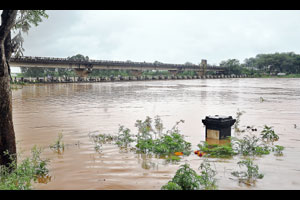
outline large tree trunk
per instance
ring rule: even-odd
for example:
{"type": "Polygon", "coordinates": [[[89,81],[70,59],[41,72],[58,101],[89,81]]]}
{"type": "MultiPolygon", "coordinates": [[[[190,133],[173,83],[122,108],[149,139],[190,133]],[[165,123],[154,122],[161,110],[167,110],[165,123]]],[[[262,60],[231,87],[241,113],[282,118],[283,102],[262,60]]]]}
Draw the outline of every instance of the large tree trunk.
{"type": "Polygon", "coordinates": [[[10,59],[11,51],[11,38],[10,32],[12,27],[13,27],[17,12],[17,10],[3,10],[1,17],[0,36],[0,165],[10,166],[9,165],[11,162],[8,155],[4,153],[7,152],[11,155],[14,155],[16,159],[16,149],[15,134],[13,125],[12,114],[12,96],[10,86],[10,74],[9,70],[8,61],[10,59]]]}

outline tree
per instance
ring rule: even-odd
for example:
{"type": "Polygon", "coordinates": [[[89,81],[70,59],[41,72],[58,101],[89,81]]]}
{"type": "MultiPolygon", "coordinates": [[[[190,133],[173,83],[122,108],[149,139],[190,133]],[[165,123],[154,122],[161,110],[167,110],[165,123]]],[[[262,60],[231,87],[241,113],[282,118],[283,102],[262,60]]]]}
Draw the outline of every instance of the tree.
{"type": "Polygon", "coordinates": [[[1,15],[0,38],[0,92],[1,96],[0,101],[0,166],[3,165],[8,166],[11,162],[10,155],[17,159],[16,150],[15,134],[13,125],[12,114],[12,95],[10,87],[10,79],[11,79],[9,62],[13,53],[17,56],[21,55],[24,50],[22,46],[23,44],[22,32],[27,34],[32,24],[36,26],[42,21],[42,17],[48,17],[44,10],[3,10],[1,15]],[[11,31],[19,31],[13,39],[11,37],[11,31]]]}
{"type": "Polygon", "coordinates": [[[220,63],[220,67],[225,67],[225,69],[224,73],[230,75],[230,74],[234,74],[238,75],[241,74],[242,69],[241,68],[239,60],[235,59],[229,59],[225,61],[223,61],[220,63]]]}
{"type": "Polygon", "coordinates": [[[69,60],[74,61],[89,61],[89,57],[88,56],[84,56],[81,54],[77,54],[77,55],[70,57],[66,58],[69,60]]]}

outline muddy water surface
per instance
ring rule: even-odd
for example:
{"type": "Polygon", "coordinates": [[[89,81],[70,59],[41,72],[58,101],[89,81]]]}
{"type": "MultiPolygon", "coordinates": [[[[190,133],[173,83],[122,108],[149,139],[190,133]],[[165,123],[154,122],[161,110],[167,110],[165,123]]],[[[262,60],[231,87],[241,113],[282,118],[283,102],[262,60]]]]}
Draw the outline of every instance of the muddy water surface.
{"type": "Polygon", "coordinates": [[[272,126],[280,138],[277,144],[285,147],[284,156],[276,156],[272,153],[255,159],[264,177],[251,187],[239,184],[230,173],[241,169],[236,164],[241,158],[237,156],[231,159],[210,159],[212,166],[217,172],[216,178],[219,189],[300,189],[300,79],[255,79],[245,78],[241,79],[174,80],[162,81],[87,83],[51,84],[29,85],[13,92],[13,114],[18,150],[24,156],[29,155],[31,148],[35,145],[43,148],[43,156],[50,159],[50,169],[51,181],[46,184],[35,184],[35,189],[159,189],[171,179],[180,165],[187,162],[197,171],[203,159],[193,154],[184,158],[178,164],[167,164],[165,160],[123,151],[113,144],[104,145],[100,153],[96,152],[89,134],[105,133],[110,134],[117,134],[120,124],[131,129],[134,134],[137,130],[134,124],[137,119],[143,120],[148,116],[153,117],[158,114],[162,119],[166,130],[170,129],[180,119],[186,120],[179,127],[186,140],[192,143],[194,151],[199,142],[205,140],[204,133],[205,129],[201,121],[208,115],[230,115],[235,118],[237,110],[245,111],[241,118],[241,127],[254,125],[258,130],[258,135],[264,125],[272,126]],[[63,133],[63,140],[65,144],[65,151],[60,154],[53,152],[49,147],[57,138],[59,132],[63,133]],[[260,101],[261,96],[265,101],[260,101]]]}

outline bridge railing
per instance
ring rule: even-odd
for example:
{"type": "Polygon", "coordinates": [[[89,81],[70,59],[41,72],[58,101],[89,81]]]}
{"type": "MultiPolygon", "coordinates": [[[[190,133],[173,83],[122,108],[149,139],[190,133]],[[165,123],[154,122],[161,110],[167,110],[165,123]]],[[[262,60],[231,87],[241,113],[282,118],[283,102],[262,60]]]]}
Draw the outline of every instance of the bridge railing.
{"type": "MultiPolygon", "coordinates": [[[[157,62],[152,63],[146,62],[142,62],[122,61],[98,60],[94,60],[92,59],[88,61],[79,61],[71,60],[67,58],[42,57],[23,56],[19,56],[21,57],[13,57],[11,58],[11,62],[23,62],[27,63],[34,62],[57,63],[65,62],[66,63],[72,64],[93,65],[97,65],[124,66],[129,66],[148,67],[152,67],[167,68],[174,67],[184,69],[198,69],[201,67],[198,65],[174,64],[157,62]]],[[[206,67],[210,69],[221,70],[222,68],[223,67],[212,66],[211,66],[206,67]]]]}

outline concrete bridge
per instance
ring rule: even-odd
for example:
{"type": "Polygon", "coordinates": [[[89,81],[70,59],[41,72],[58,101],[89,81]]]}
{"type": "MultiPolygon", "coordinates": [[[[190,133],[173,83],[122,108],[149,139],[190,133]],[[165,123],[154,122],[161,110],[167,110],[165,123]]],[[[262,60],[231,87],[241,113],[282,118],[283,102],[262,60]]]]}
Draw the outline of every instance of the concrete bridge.
{"type": "Polygon", "coordinates": [[[195,71],[198,76],[205,76],[207,71],[214,71],[221,72],[225,69],[221,67],[211,66],[207,66],[207,60],[202,59],[200,64],[196,65],[190,64],[191,65],[183,64],[171,64],[156,62],[152,63],[146,62],[116,61],[98,60],[80,61],[76,61],[65,58],[39,57],[21,56],[23,57],[12,57],[10,61],[10,67],[30,67],[53,68],[63,68],[74,69],[79,77],[86,77],[93,69],[112,70],[130,70],[134,76],[140,76],[143,71],[150,70],[160,70],[169,71],[173,75],[185,71],[195,71]]]}

